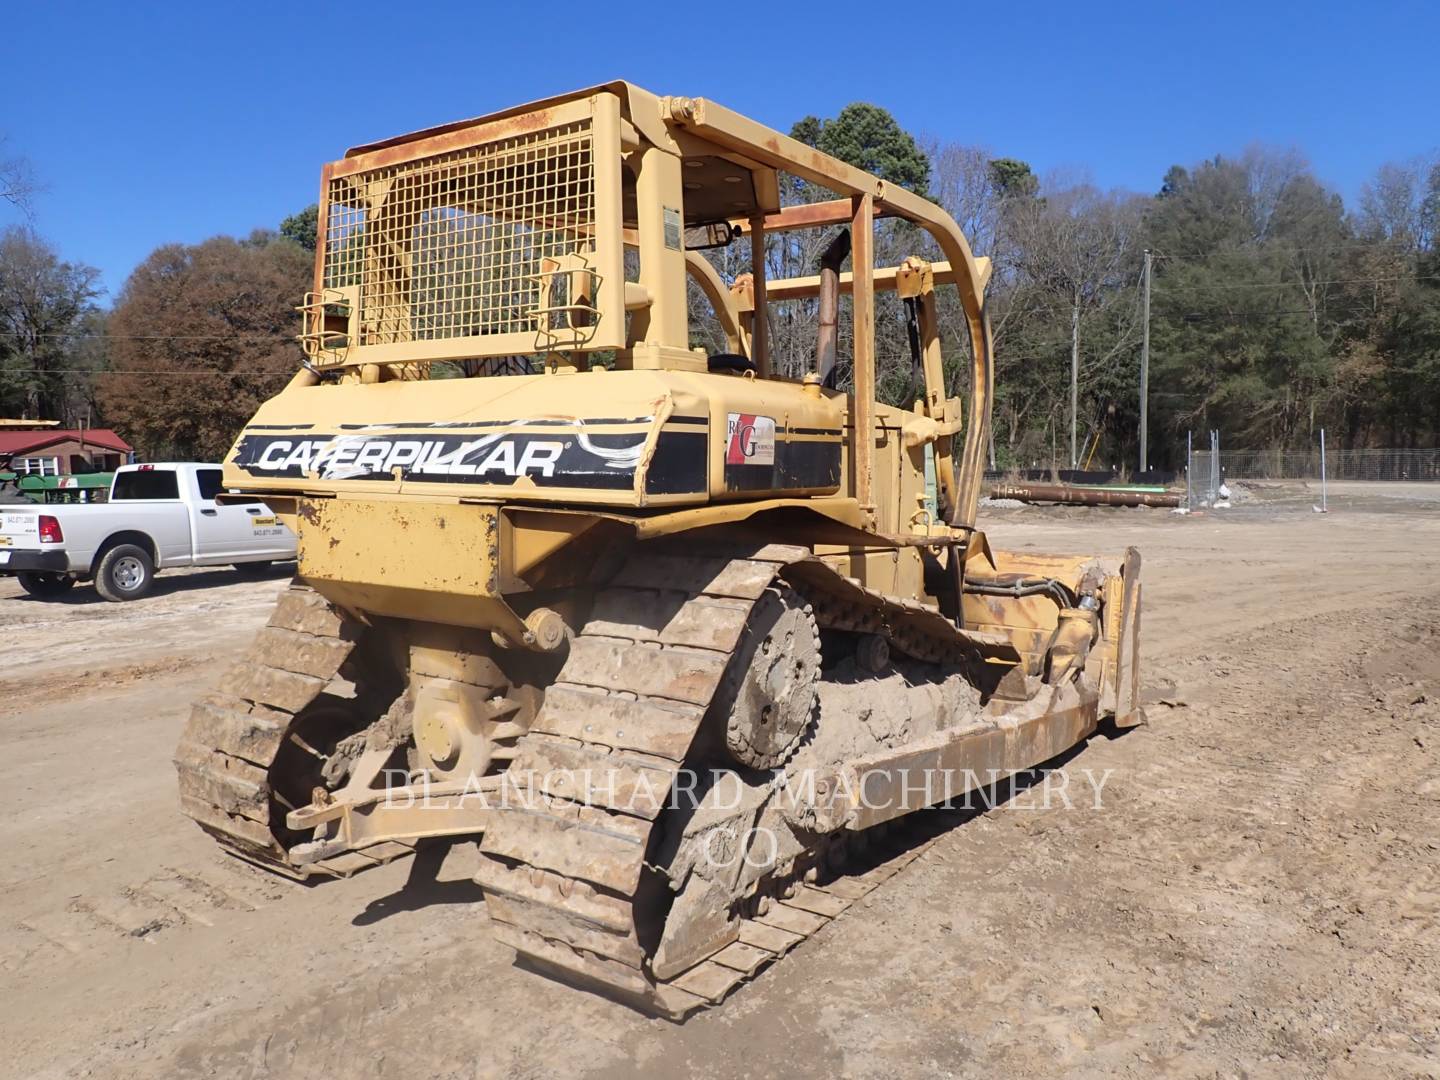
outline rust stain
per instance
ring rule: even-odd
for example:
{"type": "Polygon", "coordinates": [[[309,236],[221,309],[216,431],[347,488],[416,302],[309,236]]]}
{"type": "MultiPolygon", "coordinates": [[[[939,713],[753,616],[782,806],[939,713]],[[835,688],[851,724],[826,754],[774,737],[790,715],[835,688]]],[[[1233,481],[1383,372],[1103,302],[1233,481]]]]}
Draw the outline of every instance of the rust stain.
{"type": "Polygon", "coordinates": [[[544,108],[530,112],[493,121],[466,121],[430,134],[420,133],[379,144],[374,150],[361,148],[352,151],[342,160],[332,163],[332,176],[338,178],[359,172],[407,162],[546,129],[554,126],[555,109],[544,108]]]}

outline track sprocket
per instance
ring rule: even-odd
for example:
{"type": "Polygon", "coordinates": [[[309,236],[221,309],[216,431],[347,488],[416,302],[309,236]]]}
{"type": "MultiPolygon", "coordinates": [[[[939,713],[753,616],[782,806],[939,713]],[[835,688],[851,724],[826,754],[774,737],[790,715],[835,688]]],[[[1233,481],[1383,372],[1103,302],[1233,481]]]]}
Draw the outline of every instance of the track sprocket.
{"type": "Polygon", "coordinates": [[[772,584],[755,604],[740,643],[711,708],[715,719],[724,718],[726,752],[739,764],[758,769],[772,769],[783,763],[799,744],[813,720],[821,662],[820,633],[810,605],[796,592],[783,584],[772,584]]]}

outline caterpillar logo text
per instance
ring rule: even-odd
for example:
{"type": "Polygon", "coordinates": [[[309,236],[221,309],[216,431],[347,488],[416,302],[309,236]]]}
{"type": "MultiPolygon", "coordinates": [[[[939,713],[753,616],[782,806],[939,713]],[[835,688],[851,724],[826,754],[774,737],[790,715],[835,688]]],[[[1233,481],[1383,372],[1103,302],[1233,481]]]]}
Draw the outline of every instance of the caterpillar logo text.
{"type": "MultiPolygon", "coordinates": [[[[632,490],[649,442],[642,432],[588,431],[578,423],[573,431],[537,433],[519,431],[479,433],[365,432],[330,434],[246,432],[236,446],[232,464],[257,478],[392,482],[397,478],[418,482],[632,490]]],[[[648,493],[704,491],[706,462],[704,431],[682,429],[659,432],[643,480],[648,493]]]]}
{"type": "Polygon", "coordinates": [[[531,475],[551,478],[567,443],[559,439],[535,439],[520,443],[512,438],[483,437],[470,439],[425,439],[342,437],[332,439],[270,440],[251,460],[240,463],[255,474],[318,473],[322,478],[333,479],[389,474],[398,467],[406,473],[430,476],[467,476],[482,477],[492,474],[509,478],[531,475]]]}

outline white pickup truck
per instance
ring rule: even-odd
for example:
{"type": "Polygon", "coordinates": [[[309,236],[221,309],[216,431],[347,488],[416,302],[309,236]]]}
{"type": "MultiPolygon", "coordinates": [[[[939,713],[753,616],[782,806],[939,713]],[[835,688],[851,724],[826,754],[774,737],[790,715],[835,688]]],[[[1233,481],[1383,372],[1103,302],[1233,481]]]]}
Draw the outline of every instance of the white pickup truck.
{"type": "Polygon", "coordinates": [[[99,595],[110,601],[134,600],[150,592],[156,571],[164,567],[235,564],[242,571],[296,556],[296,536],[261,502],[218,504],[222,473],[219,465],[187,463],[123,465],[114,476],[108,502],[99,504],[7,505],[0,507],[0,573],[15,575],[28,594],[46,599],[66,593],[79,580],[93,578],[99,595]]]}

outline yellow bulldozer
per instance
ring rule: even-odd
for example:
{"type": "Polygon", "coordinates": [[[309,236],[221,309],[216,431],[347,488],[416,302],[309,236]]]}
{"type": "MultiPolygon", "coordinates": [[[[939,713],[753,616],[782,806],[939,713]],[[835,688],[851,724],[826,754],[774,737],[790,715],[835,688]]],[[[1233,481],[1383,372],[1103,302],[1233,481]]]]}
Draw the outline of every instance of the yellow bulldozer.
{"type": "Polygon", "coordinates": [[[225,487],[264,499],[299,535],[299,572],[248,652],[193,709],[176,754],[182,809],[233,853],[293,877],[348,876],[438,838],[476,842],[489,928],[529,965],[673,1019],[715,1002],[845,909],[894,867],[859,855],[900,818],[1054,758],[1107,724],[1138,724],[1139,557],[995,552],[976,525],[994,377],[984,295],[990,268],[940,206],[704,99],[658,95],[620,81],[353,149],[323,169],[314,284],[301,305],[303,366],[246,426],[225,461],[225,487]],[[889,290],[905,300],[918,390],[905,408],[876,400],[876,296],[889,290]],[[802,304],[817,327],[809,370],[780,372],[770,350],[772,308],[802,304]],[[803,229],[831,237],[814,276],[767,280],[766,241],[803,229]],[[954,288],[967,333],[968,402],[947,393],[937,300],[954,288]],[[893,268],[873,265],[879,219],[918,248],[893,268]],[[696,303],[726,340],[723,353],[695,346],[696,303]],[[705,249],[726,247],[749,271],[720,273],[705,249]],[[821,198],[782,206],[787,176],[821,198]]]}

